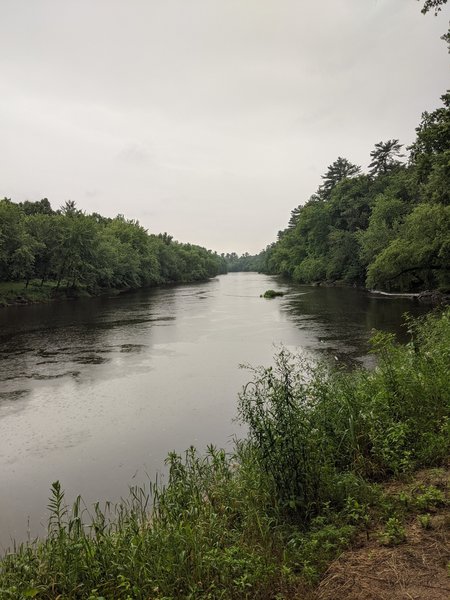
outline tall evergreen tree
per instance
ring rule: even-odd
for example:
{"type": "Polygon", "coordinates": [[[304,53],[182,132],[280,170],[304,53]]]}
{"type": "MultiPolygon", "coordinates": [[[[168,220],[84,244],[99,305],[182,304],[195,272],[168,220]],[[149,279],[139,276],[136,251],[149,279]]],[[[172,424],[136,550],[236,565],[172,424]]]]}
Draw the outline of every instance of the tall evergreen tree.
{"type": "Polygon", "coordinates": [[[326,174],[322,176],[323,182],[319,189],[319,194],[323,199],[328,199],[333,189],[338,183],[344,179],[353,177],[360,174],[361,170],[361,167],[353,164],[345,158],[339,157],[328,167],[326,174]]]}
{"type": "Polygon", "coordinates": [[[385,174],[401,164],[400,158],[404,156],[401,151],[403,144],[400,144],[398,139],[392,139],[385,142],[381,141],[375,144],[375,148],[370,154],[372,161],[369,165],[369,171],[372,176],[381,175],[385,174]]]}

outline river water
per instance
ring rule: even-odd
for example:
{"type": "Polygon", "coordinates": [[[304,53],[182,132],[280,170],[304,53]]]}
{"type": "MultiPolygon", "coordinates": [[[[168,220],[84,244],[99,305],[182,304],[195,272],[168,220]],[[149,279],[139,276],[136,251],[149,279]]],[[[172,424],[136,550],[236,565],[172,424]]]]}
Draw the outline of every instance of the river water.
{"type": "Polygon", "coordinates": [[[87,502],[116,500],[127,494],[128,486],[154,479],[157,473],[164,479],[164,460],[170,450],[183,451],[192,444],[203,450],[209,443],[230,448],[233,435],[239,435],[239,426],[234,420],[237,394],[250,376],[238,364],[269,365],[278,344],[343,364],[360,363],[370,366],[373,360],[368,355],[368,340],[374,327],[401,335],[402,313],[421,314],[425,309],[407,299],[374,298],[357,289],[309,287],[280,284],[272,277],[251,273],[223,275],[207,283],[147,290],[110,297],[4,309],[0,313],[0,550],[12,544],[10,540],[45,534],[46,505],[51,482],[60,480],[69,501],[80,493],[87,502]],[[269,287],[286,291],[286,296],[267,301],[259,296],[269,287]]]}

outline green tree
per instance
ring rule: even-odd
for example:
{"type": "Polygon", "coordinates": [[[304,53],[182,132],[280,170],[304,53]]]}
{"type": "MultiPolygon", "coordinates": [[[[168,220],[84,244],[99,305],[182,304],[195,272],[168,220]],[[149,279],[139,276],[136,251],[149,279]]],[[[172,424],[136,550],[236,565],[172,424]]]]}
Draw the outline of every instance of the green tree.
{"type": "Polygon", "coordinates": [[[380,253],[398,234],[400,226],[405,216],[409,209],[408,205],[400,199],[391,197],[388,195],[380,195],[377,198],[370,217],[368,228],[359,230],[357,236],[360,246],[360,257],[362,264],[366,266],[373,262],[380,253]]]}
{"type": "Polygon", "coordinates": [[[83,211],[79,211],[76,207],[76,205],[75,201],[69,200],[59,208],[60,213],[66,216],[74,216],[81,213],[83,211]]]}
{"type": "Polygon", "coordinates": [[[359,248],[356,234],[349,231],[332,229],[329,235],[329,255],[327,263],[326,276],[328,280],[337,280],[341,279],[349,283],[356,282],[363,282],[364,278],[364,271],[359,260],[359,248]]]}
{"type": "Polygon", "coordinates": [[[328,205],[328,209],[331,223],[337,229],[354,232],[362,228],[366,228],[368,223],[372,204],[374,200],[373,182],[369,176],[362,175],[353,179],[346,179],[339,183],[332,192],[328,205]]]}
{"type": "Polygon", "coordinates": [[[48,279],[56,278],[56,264],[58,255],[60,251],[60,242],[62,238],[62,234],[61,230],[62,224],[61,219],[57,217],[54,213],[49,214],[38,212],[34,212],[26,217],[26,227],[28,232],[36,242],[34,269],[34,276],[41,279],[41,286],[48,279]]]}
{"type": "Polygon", "coordinates": [[[46,198],[44,198],[39,201],[33,202],[28,201],[28,200],[18,204],[26,215],[32,215],[39,214],[50,215],[54,212],[51,207],[49,200],[46,198]]]}
{"type": "Polygon", "coordinates": [[[302,205],[299,205],[291,211],[291,215],[288,224],[288,229],[291,229],[295,227],[298,222],[300,218],[303,207],[302,205]]]}
{"type": "Polygon", "coordinates": [[[411,214],[406,217],[398,235],[376,258],[368,268],[367,283],[368,287],[381,287],[388,290],[431,289],[439,286],[447,290],[450,286],[450,206],[444,207],[440,205],[421,204],[416,207],[411,214]]]}
{"type": "Polygon", "coordinates": [[[401,164],[402,163],[398,159],[404,156],[401,152],[403,145],[399,143],[399,139],[392,139],[385,142],[381,141],[375,144],[375,148],[370,154],[372,161],[369,165],[369,171],[372,176],[388,173],[401,164]]]}
{"type": "Polygon", "coordinates": [[[97,227],[95,220],[74,209],[67,213],[63,218],[61,232],[60,249],[61,253],[59,261],[57,287],[59,287],[63,278],[66,278],[66,287],[76,288],[79,284],[91,287],[95,286],[96,280],[96,249],[98,244],[97,227]]]}
{"type": "Polygon", "coordinates": [[[440,97],[443,105],[432,112],[425,111],[422,113],[421,122],[416,129],[416,139],[414,143],[407,148],[410,150],[410,162],[415,163],[421,155],[432,155],[441,153],[449,149],[450,145],[450,91],[448,91],[440,97]]]}
{"type": "Polygon", "coordinates": [[[25,223],[25,216],[22,209],[16,204],[5,198],[0,201],[0,280],[26,280],[27,284],[34,272],[34,263],[37,244],[34,238],[28,233],[25,223]]]}
{"type": "Polygon", "coordinates": [[[422,114],[422,121],[416,129],[416,141],[409,147],[410,153],[410,163],[415,169],[417,181],[421,187],[421,193],[423,201],[441,202],[447,204],[449,203],[450,173],[449,155],[450,151],[450,91],[440,97],[444,105],[430,113],[426,111],[422,114]]]}
{"type": "Polygon", "coordinates": [[[328,168],[326,173],[322,176],[323,182],[319,189],[319,196],[325,199],[329,198],[332,191],[338,183],[345,179],[357,176],[361,171],[361,167],[353,164],[345,158],[338,157],[328,168]]]}
{"type": "Polygon", "coordinates": [[[447,0],[425,0],[423,7],[421,11],[424,14],[428,13],[428,12],[433,10],[435,15],[439,14],[438,13],[447,2],[447,0]]]}

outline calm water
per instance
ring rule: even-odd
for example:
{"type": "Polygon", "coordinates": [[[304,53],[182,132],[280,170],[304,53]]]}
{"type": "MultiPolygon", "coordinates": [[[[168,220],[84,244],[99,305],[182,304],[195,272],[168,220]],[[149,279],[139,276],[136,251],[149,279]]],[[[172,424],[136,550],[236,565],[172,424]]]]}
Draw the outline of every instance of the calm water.
{"type": "Polygon", "coordinates": [[[273,278],[256,274],[229,274],[204,284],[174,287],[104,298],[0,310],[0,549],[9,545],[12,537],[25,539],[28,516],[32,535],[42,534],[50,483],[59,478],[70,501],[80,492],[87,502],[118,498],[127,493],[128,487],[162,471],[168,450],[182,451],[193,444],[203,449],[209,443],[225,446],[240,429],[234,421],[237,394],[250,375],[237,367],[239,363],[270,364],[276,343],[346,363],[361,362],[370,365],[367,342],[373,327],[399,333],[402,313],[417,314],[425,310],[410,300],[371,298],[360,290],[280,285],[273,278]],[[266,301],[258,296],[269,288],[284,289],[286,297],[266,301]]]}

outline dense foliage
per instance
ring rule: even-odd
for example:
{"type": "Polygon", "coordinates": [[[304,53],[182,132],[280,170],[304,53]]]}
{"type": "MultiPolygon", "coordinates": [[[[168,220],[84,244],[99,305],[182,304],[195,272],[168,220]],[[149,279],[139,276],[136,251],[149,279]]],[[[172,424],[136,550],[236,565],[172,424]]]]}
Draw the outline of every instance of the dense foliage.
{"type": "Polygon", "coordinates": [[[264,267],[264,254],[252,255],[245,253],[239,256],[234,252],[222,255],[226,262],[228,272],[260,272],[264,267]]]}
{"type": "Polygon", "coordinates": [[[449,290],[450,284],[450,92],[442,96],[443,106],[430,113],[424,111],[420,125],[416,129],[416,140],[409,148],[409,160],[405,164],[402,146],[397,139],[377,143],[370,155],[369,173],[362,174],[360,167],[339,156],[329,167],[317,192],[305,204],[293,209],[287,229],[279,233],[278,240],[257,257],[239,258],[232,270],[246,270],[247,261],[257,264],[259,270],[283,275],[298,282],[337,281],[387,290],[416,291],[433,288],[449,290]]]}
{"type": "Polygon", "coordinates": [[[120,215],[112,219],[96,214],[87,214],[77,209],[74,202],[69,201],[57,211],[53,211],[47,198],[37,202],[15,203],[6,198],[0,201],[0,281],[23,281],[26,286],[34,279],[34,285],[52,282],[56,291],[61,287],[72,290],[83,289],[93,294],[103,288],[134,288],[172,282],[187,282],[204,280],[226,270],[225,260],[214,253],[195,245],[177,243],[168,234],[150,235],[137,221],[127,220],[120,215]]]}
{"type": "Polygon", "coordinates": [[[97,504],[89,514],[78,497],[72,510],[67,509],[59,483],[53,483],[47,539],[18,547],[0,560],[0,594],[2,598],[50,600],[178,600],[291,599],[297,586],[316,581],[331,560],[349,544],[358,531],[384,527],[382,543],[399,543],[403,540],[402,513],[410,506],[426,521],[430,509],[446,501],[437,487],[420,488],[415,497],[387,498],[375,483],[397,474],[404,475],[421,466],[438,466],[448,460],[450,437],[448,367],[450,359],[450,310],[441,316],[431,315],[419,322],[409,322],[411,342],[399,347],[389,334],[378,334],[373,341],[380,365],[374,371],[330,372],[324,367],[308,365],[282,349],[273,367],[252,369],[253,377],[240,396],[239,415],[249,428],[248,440],[237,444],[232,456],[211,447],[204,458],[191,448],[184,459],[173,453],[168,458],[170,474],[167,488],[152,487],[150,496],[141,489],[132,488],[129,500],[115,509],[102,511],[97,504]]]}

